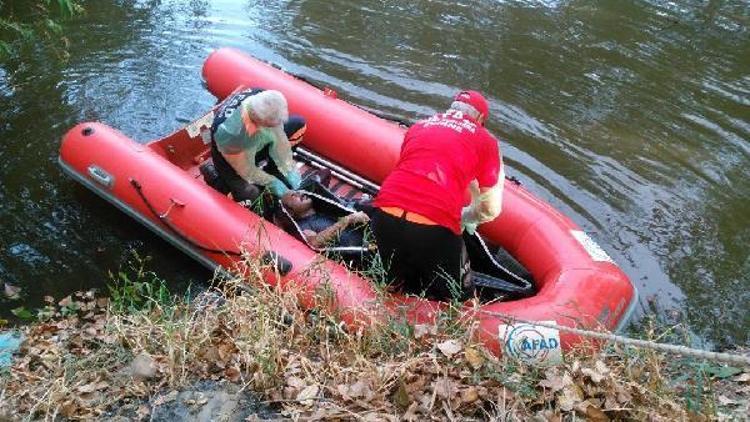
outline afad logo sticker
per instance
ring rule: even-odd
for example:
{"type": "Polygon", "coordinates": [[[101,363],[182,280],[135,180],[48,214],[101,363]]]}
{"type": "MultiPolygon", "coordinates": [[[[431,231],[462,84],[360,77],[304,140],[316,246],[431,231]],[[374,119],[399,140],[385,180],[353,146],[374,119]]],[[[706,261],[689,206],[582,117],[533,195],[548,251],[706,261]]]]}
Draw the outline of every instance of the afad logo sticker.
{"type": "MultiPolygon", "coordinates": [[[[559,330],[539,326],[525,323],[517,323],[515,324],[501,324],[498,328],[499,339],[503,348],[504,353],[514,358],[530,363],[546,365],[554,365],[562,362],[562,354],[559,330]]],[[[548,324],[555,324],[555,321],[539,321],[548,324]]]]}

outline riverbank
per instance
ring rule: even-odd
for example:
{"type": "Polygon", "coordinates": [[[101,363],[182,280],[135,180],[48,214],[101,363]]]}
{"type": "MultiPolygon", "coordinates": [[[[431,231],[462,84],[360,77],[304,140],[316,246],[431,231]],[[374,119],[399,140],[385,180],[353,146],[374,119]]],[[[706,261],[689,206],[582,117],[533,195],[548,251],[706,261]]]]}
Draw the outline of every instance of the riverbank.
{"type": "MultiPolygon", "coordinates": [[[[473,324],[454,320],[449,309],[436,327],[410,326],[396,317],[381,326],[355,333],[347,332],[334,314],[322,310],[304,311],[294,295],[269,288],[247,288],[247,280],[231,279],[193,297],[172,295],[161,280],[142,268],[119,274],[106,299],[89,290],[58,300],[47,298],[48,306],[37,312],[38,321],[20,328],[26,339],[12,365],[0,374],[0,415],[10,418],[180,420],[192,417],[206,420],[283,419],[454,420],[458,419],[565,420],[737,420],[747,416],[750,391],[750,373],[740,369],[634,349],[608,346],[596,353],[583,349],[566,354],[564,364],[549,368],[539,368],[506,358],[497,359],[472,340],[473,324]]],[[[651,329],[647,336],[657,340],[671,331],[651,329]]]]}

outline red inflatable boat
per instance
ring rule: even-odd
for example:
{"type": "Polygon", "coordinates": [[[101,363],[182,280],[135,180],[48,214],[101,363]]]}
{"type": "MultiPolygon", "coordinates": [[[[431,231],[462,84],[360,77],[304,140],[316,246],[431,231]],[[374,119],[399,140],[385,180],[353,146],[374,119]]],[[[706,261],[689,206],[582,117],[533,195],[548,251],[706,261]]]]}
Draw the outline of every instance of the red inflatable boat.
{"type": "MultiPolygon", "coordinates": [[[[70,130],[62,141],[59,161],[66,173],[207,266],[241,270],[242,252],[260,257],[271,264],[263,276],[268,283],[301,287],[309,293],[326,283],[335,294],[335,304],[348,324],[361,324],[368,313],[367,306],[379,297],[369,282],[333,260],[324,260],[306,244],[209,187],[198,168],[211,157],[204,137],[213,117],[212,112],[163,139],[142,144],[101,123],[82,123],[70,130]]],[[[568,327],[617,330],[625,325],[637,302],[637,290],[610,257],[575,223],[517,184],[506,180],[503,211],[497,219],[479,228],[487,243],[502,246],[532,273],[538,292],[530,298],[479,305],[466,303],[465,314],[479,321],[479,337],[495,354],[504,349],[528,357],[545,356],[545,348],[569,347],[581,339],[562,330],[554,340],[528,326],[520,331],[508,322],[508,316],[521,320],[548,321],[568,327]],[[522,347],[514,343],[513,334],[517,342],[523,336],[522,347]]],[[[376,188],[396,163],[405,128],[338,99],[332,90],[321,90],[296,77],[230,48],[213,52],[204,64],[203,75],[207,88],[221,100],[240,87],[259,87],[279,90],[287,97],[291,113],[303,115],[308,123],[304,146],[296,154],[304,169],[325,167],[333,170],[332,188],[339,197],[355,198],[376,188]]],[[[430,321],[442,304],[422,299],[394,295],[388,305],[393,312],[404,306],[414,323],[430,321]]],[[[312,293],[303,297],[311,302],[312,293]]]]}

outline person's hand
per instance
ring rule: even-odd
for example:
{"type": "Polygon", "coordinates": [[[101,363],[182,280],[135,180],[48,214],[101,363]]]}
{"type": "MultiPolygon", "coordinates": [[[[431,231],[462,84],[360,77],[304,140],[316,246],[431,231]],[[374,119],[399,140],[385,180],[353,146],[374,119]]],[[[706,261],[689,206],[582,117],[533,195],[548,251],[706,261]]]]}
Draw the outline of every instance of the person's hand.
{"type": "Polygon", "coordinates": [[[348,223],[351,224],[362,224],[366,223],[370,220],[369,219],[368,215],[361,211],[351,214],[346,217],[348,223]]]}
{"type": "Polygon", "coordinates": [[[462,225],[462,231],[466,231],[468,234],[473,235],[476,233],[477,227],[478,226],[476,223],[466,222],[462,222],[461,227],[462,225]]]}
{"type": "Polygon", "coordinates": [[[301,183],[301,177],[297,171],[293,170],[289,172],[289,173],[285,178],[292,188],[293,189],[297,189],[300,187],[301,183]]]}
{"type": "Polygon", "coordinates": [[[278,179],[274,179],[268,186],[268,187],[274,196],[279,198],[286,194],[289,190],[285,184],[278,179]]]}

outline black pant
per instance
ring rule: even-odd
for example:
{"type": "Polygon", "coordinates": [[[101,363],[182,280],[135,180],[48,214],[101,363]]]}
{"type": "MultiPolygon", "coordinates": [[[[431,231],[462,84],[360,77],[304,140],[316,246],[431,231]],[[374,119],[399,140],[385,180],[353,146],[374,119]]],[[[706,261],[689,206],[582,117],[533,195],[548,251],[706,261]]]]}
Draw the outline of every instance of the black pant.
{"type": "MultiPolygon", "coordinates": [[[[258,196],[260,192],[259,188],[243,179],[226,160],[220,152],[214,142],[211,143],[211,153],[214,166],[220,178],[212,187],[225,194],[231,192],[235,201],[242,201],[247,200],[254,201],[258,196]]],[[[287,136],[291,139],[297,136],[298,132],[303,132],[306,125],[304,118],[300,116],[292,115],[284,125],[284,130],[287,136]]],[[[256,155],[256,166],[265,160],[268,164],[264,171],[285,183],[287,183],[285,179],[278,170],[273,160],[269,160],[268,148],[265,148],[256,155]]]]}
{"type": "Polygon", "coordinates": [[[426,225],[410,222],[404,218],[394,216],[375,208],[371,211],[371,224],[378,247],[380,256],[386,268],[389,282],[401,283],[405,292],[425,295],[437,300],[459,299],[465,296],[462,280],[463,259],[462,254],[464,249],[462,237],[454,233],[448,228],[438,225],[426,225]]]}

